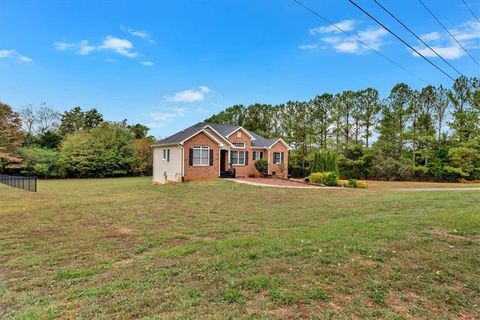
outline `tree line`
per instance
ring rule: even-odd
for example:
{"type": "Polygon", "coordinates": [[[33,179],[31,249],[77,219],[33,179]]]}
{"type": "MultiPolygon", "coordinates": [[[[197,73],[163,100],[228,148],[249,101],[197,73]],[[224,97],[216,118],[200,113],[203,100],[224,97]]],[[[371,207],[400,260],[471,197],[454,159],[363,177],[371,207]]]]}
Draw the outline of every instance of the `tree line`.
{"type": "Polygon", "coordinates": [[[102,177],[126,175],[150,175],[152,170],[152,152],[150,146],[156,141],[152,136],[148,136],[149,128],[141,124],[128,124],[127,120],[119,122],[105,121],[102,114],[95,108],[84,110],[80,107],[75,107],[70,110],[60,113],[45,104],[35,108],[31,105],[24,106],[17,113],[8,105],[0,103],[0,172],[19,174],[34,175],[46,178],[73,177],[102,177]]]}
{"type": "Polygon", "coordinates": [[[381,98],[378,90],[372,88],[356,91],[345,91],[335,94],[323,93],[308,101],[289,101],[283,104],[275,105],[257,103],[247,106],[235,105],[204,120],[208,122],[238,125],[267,137],[283,137],[293,148],[290,157],[290,173],[295,176],[307,176],[315,154],[320,150],[332,150],[337,152],[341,175],[347,178],[353,178],[395,180],[426,180],[451,181],[465,179],[480,179],[480,78],[468,78],[463,76],[456,79],[451,88],[429,85],[419,90],[413,89],[404,83],[395,84],[386,98],[381,98]]]}

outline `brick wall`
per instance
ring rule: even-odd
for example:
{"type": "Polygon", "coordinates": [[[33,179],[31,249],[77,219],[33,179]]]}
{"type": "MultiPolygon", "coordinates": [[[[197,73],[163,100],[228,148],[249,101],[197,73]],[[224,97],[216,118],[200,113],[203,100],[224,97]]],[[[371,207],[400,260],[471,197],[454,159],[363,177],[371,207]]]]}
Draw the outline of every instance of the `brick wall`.
{"type": "Polygon", "coordinates": [[[217,178],[219,175],[219,147],[217,143],[208,136],[202,132],[201,132],[190,139],[184,142],[184,181],[201,179],[208,178],[217,178]],[[194,147],[192,146],[207,146],[213,150],[213,166],[189,166],[189,149],[194,147]]]}
{"type": "Polygon", "coordinates": [[[283,178],[288,178],[288,150],[286,146],[280,142],[278,142],[274,145],[273,145],[269,153],[269,160],[268,158],[269,166],[269,171],[270,173],[275,172],[277,176],[282,176],[281,169],[280,171],[280,166],[276,164],[273,164],[273,160],[274,152],[282,152],[284,153],[284,157],[285,169],[283,173],[283,178]]]}
{"type": "Polygon", "coordinates": [[[231,143],[238,142],[245,142],[245,149],[239,148],[232,148],[231,152],[232,151],[248,151],[248,165],[234,165],[233,167],[236,172],[236,177],[247,177],[251,175],[257,175],[258,173],[254,165],[252,150],[251,145],[251,141],[249,136],[245,134],[245,132],[241,130],[238,130],[228,137],[228,139],[231,143]],[[240,132],[240,137],[238,136],[238,132],[240,132]]]}

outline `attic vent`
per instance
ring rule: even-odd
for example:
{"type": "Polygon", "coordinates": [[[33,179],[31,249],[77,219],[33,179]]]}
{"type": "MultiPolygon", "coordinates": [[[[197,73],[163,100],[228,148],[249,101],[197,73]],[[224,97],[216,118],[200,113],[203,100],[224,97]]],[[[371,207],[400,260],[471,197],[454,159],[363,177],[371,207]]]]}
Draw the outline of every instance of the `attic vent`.
{"type": "Polygon", "coordinates": [[[240,129],[237,133],[237,137],[241,137],[241,132],[240,129]]]}

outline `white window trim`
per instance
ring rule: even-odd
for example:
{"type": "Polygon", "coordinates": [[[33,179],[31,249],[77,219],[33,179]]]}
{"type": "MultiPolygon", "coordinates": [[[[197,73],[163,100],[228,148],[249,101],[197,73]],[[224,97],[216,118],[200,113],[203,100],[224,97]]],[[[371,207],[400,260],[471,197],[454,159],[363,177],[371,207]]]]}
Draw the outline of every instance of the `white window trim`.
{"type": "Polygon", "coordinates": [[[283,161],[282,157],[282,153],[280,152],[273,152],[273,164],[281,164],[283,161]],[[277,153],[279,154],[280,162],[276,162],[275,158],[275,154],[277,153]]]}
{"type": "Polygon", "coordinates": [[[253,150],[252,152],[253,154],[253,158],[255,159],[254,161],[261,159],[261,151],[257,151],[253,150]]]}
{"type": "Polygon", "coordinates": [[[232,143],[234,147],[234,148],[238,148],[245,149],[246,145],[245,142],[234,142],[232,143]],[[238,146],[235,144],[243,144],[243,146],[238,146]]]}
{"type": "Polygon", "coordinates": [[[195,156],[194,158],[192,154],[192,165],[195,166],[209,166],[210,162],[210,147],[206,146],[193,146],[192,148],[194,154],[195,150],[200,150],[200,162],[199,164],[195,164],[195,156]],[[205,164],[201,163],[202,157],[202,150],[206,150],[205,149],[207,150],[207,163],[205,164]]]}
{"type": "MultiPolygon", "coordinates": [[[[245,166],[246,158],[246,151],[242,150],[233,150],[230,152],[237,152],[238,154],[243,153],[244,155],[243,159],[243,163],[236,163],[238,164],[233,163],[233,160],[232,162],[232,166],[245,166]]],[[[241,157],[236,158],[239,160],[240,158],[241,157]]]]}
{"type": "Polygon", "coordinates": [[[167,149],[162,149],[162,160],[166,160],[167,158],[166,154],[167,150],[166,152],[167,149]]]}

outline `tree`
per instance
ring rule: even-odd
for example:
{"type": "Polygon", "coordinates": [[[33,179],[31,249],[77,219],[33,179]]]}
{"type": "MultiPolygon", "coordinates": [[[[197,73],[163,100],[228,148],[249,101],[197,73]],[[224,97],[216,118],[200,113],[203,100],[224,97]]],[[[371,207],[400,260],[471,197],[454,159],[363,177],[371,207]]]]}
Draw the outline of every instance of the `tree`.
{"type": "Polygon", "coordinates": [[[204,121],[211,123],[219,123],[226,124],[243,126],[244,125],[246,109],[243,105],[235,105],[226,109],[218,114],[214,115],[204,121]]]}
{"type": "Polygon", "coordinates": [[[478,79],[469,79],[464,76],[460,76],[454,83],[451,91],[449,91],[448,95],[453,108],[453,118],[450,124],[451,127],[454,132],[454,136],[461,142],[467,141],[478,133],[480,118],[480,106],[474,106],[475,98],[477,94],[474,92],[478,92],[478,79]]]}
{"type": "Polygon", "coordinates": [[[81,108],[77,106],[70,110],[63,113],[61,117],[61,121],[59,131],[61,135],[65,135],[79,131],[85,129],[90,129],[95,127],[99,125],[103,122],[103,116],[94,108],[84,112],[81,108]]]}
{"type": "Polygon", "coordinates": [[[153,154],[151,146],[154,142],[154,138],[143,138],[141,139],[137,139],[134,141],[135,147],[135,160],[132,167],[132,173],[136,175],[152,175],[153,158],[153,154]]]}
{"type": "Polygon", "coordinates": [[[264,159],[257,159],[254,164],[257,171],[263,176],[267,174],[268,174],[268,161],[264,159]]]}
{"type": "Polygon", "coordinates": [[[24,132],[22,130],[22,124],[21,119],[18,113],[13,111],[12,108],[8,105],[0,102],[0,151],[12,155],[16,155],[18,149],[22,144],[24,140],[25,136],[24,132]]]}
{"type": "Polygon", "coordinates": [[[135,150],[133,134],[127,129],[117,124],[104,123],[90,130],[82,130],[66,136],[61,145],[59,162],[61,171],[67,176],[76,177],[102,177],[122,175],[126,175],[131,171],[135,158],[135,150]]]}
{"type": "Polygon", "coordinates": [[[32,147],[26,147],[20,149],[20,153],[23,159],[25,166],[26,171],[29,175],[33,175],[38,176],[44,178],[52,178],[61,177],[59,169],[58,158],[59,155],[58,150],[55,150],[37,147],[36,145],[32,147]]]}
{"type": "Polygon", "coordinates": [[[31,104],[26,105],[22,107],[19,113],[22,120],[23,128],[26,133],[25,145],[30,146],[36,140],[36,136],[41,135],[48,131],[50,132],[54,132],[58,129],[60,114],[52,108],[47,106],[45,102],[42,103],[38,109],[34,109],[31,104]]]}
{"type": "Polygon", "coordinates": [[[436,89],[436,99],[434,107],[434,118],[437,124],[437,142],[441,142],[442,132],[443,126],[449,104],[449,97],[448,90],[441,86],[436,89]]]}
{"type": "Polygon", "coordinates": [[[42,133],[37,135],[33,141],[33,144],[37,145],[40,147],[52,149],[58,149],[60,145],[62,138],[57,132],[53,131],[46,131],[42,133]]]}
{"type": "Polygon", "coordinates": [[[365,145],[368,149],[370,140],[372,136],[372,131],[376,124],[378,115],[381,109],[381,104],[379,98],[379,94],[377,90],[372,88],[368,88],[359,92],[361,103],[364,110],[362,117],[362,123],[364,130],[365,145]]]}
{"type": "Polygon", "coordinates": [[[333,120],[330,114],[332,107],[334,98],[332,94],[323,94],[319,96],[316,96],[312,103],[313,103],[314,116],[313,119],[313,130],[316,136],[319,137],[320,145],[321,148],[326,149],[330,127],[333,121],[333,120]]]}
{"type": "Polygon", "coordinates": [[[150,130],[147,126],[140,124],[136,124],[134,125],[128,125],[127,127],[134,135],[135,139],[142,139],[146,138],[149,130],[150,130]]]}

